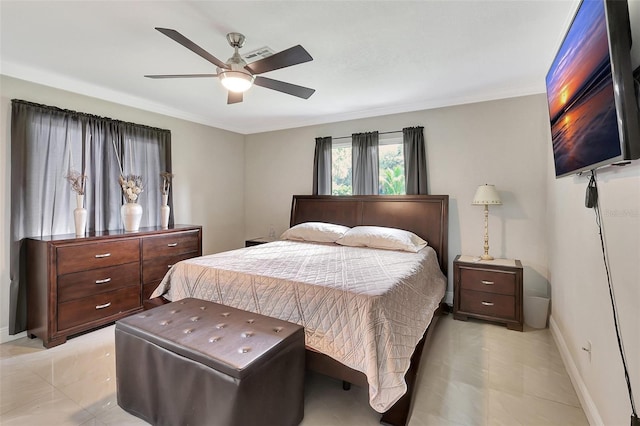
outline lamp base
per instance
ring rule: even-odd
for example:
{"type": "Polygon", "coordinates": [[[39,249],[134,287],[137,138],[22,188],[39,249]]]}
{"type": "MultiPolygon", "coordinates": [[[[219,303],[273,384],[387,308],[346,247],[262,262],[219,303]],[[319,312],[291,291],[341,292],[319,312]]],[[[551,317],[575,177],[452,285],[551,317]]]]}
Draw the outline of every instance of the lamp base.
{"type": "Polygon", "coordinates": [[[484,254],[481,256],[481,260],[494,260],[494,257],[491,256],[487,254],[484,254]]]}

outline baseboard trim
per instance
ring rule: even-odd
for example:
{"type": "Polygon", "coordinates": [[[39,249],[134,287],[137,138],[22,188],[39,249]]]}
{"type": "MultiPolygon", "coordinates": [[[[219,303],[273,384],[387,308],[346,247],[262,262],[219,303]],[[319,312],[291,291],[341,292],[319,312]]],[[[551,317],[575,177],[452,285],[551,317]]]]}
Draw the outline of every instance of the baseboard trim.
{"type": "Polygon", "coordinates": [[[23,337],[27,337],[27,335],[26,331],[14,335],[10,335],[9,332],[9,328],[7,327],[1,327],[0,330],[0,344],[19,339],[23,337]]]}
{"type": "Polygon", "coordinates": [[[549,321],[549,325],[551,333],[555,341],[561,355],[562,359],[586,416],[591,426],[599,426],[604,425],[597,408],[588,390],[572,357],[563,335],[553,317],[554,316],[550,316],[549,321]]]}

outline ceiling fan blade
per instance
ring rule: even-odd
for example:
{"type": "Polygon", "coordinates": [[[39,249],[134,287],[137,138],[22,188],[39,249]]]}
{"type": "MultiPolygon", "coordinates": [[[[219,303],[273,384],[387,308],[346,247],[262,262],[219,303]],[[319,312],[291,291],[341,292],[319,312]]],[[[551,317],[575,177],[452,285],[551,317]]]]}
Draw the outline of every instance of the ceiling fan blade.
{"type": "Polygon", "coordinates": [[[301,45],[297,45],[268,57],[259,60],[245,66],[252,74],[262,74],[274,70],[314,60],[311,56],[301,45]]]}
{"type": "Polygon", "coordinates": [[[149,78],[155,79],[176,78],[205,78],[216,77],[219,75],[217,74],[179,74],[175,75],[144,75],[144,77],[149,78]]]}
{"type": "Polygon", "coordinates": [[[226,69],[230,69],[230,67],[226,64],[212,55],[190,40],[177,31],[172,29],[162,28],[156,27],[155,29],[177,42],[200,56],[208,61],[221,68],[226,69]]]}
{"type": "Polygon", "coordinates": [[[243,94],[242,92],[236,93],[237,92],[228,91],[228,97],[227,104],[231,104],[238,103],[243,101],[243,94]]]}
{"type": "Polygon", "coordinates": [[[257,76],[254,81],[254,84],[263,87],[278,91],[295,96],[302,98],[307,99],[315,92],[315,89],[311,89],[309,88],[288,83],[277,80],[271,79],[265,77],[257,76]]]}

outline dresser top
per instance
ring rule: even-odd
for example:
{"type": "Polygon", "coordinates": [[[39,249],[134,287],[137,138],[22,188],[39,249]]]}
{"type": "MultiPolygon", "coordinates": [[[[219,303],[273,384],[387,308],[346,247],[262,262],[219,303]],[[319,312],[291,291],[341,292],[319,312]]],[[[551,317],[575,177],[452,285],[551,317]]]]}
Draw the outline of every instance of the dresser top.
{"type": "Polygon", "coordinates": [[[160,226],[140,227],[139,231],[131,232],[124,231],[124,229],[119,229],[102,231],[88,232],[83,236],[77,237],[74,233],[54,235],[28,237],[29,239],[39,241],[48,241],[52,242],[72,240],[81,240],[96,239],[123,236],[132,237],[141,235],[156,234],[169,233],[177,231],[184,231],[188,230],[201,229],[201,226],[191,225],[182,225],[177,225],[171,226],[168,228],[161,228],[160,226]]]}

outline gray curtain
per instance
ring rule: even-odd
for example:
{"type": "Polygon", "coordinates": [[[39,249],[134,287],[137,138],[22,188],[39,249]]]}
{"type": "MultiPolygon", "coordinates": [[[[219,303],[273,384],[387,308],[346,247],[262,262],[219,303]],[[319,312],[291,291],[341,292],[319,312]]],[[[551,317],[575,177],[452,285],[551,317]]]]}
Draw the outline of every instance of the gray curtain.
{"type": "Polygon", "coordinates": [[[332,191],[332,137],[320,137],[316,138],[313,172],[313,195],[331,195],[332,191]]]}
{"type": "Polygon", "coordinates": [[[412,127],[403,129],[403,141],[405,169],[405,178],[406,194],[410,195],[417,194],[428,194],[427,185],[427,173],[426,152],[423,127],[412,127]]]}
{"type": "Polygon", "coordinates": [[[352,134],[352,165],[353,187],[353,195],[375,195],[379,193],[379,169],[378,146],[378,131],[365,133],[352,134]]]}
{"type": "MultiPolygon", "coordinates": [[[[25,262],[21,261],[24,237],[74,233],[73,210],[75,206],[75,195],[65,177],[71,168],[87,175],[84,204],[87,211],[87,228],[89,232],[122,228],[120,213],[123,197],[118,182],[120,172],[116,152],[123,164],[124,173],[142,175],[145,189],[139,201],[144,212],[140,227],[158,225],[160,216],[160,171],[171,171],[171,135],[168,131],[18,100],[12,100],[11,145],[10,304],[9,333],[14,334],[26,330],[26,295],[25,262]]],[[[171,195],[168,203],[172,207],[171,195]]]]}

